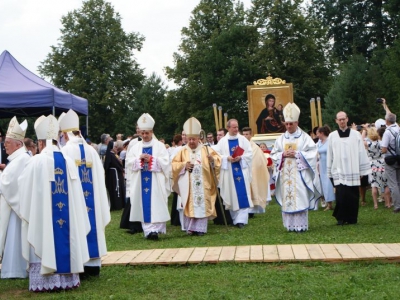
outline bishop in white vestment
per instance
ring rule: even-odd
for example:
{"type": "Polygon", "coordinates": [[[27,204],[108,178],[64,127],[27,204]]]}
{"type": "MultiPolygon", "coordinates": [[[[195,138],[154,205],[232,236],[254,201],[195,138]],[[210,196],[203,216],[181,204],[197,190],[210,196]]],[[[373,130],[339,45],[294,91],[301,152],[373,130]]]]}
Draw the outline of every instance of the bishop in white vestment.
{"type": "Polygon", "coordinates": [[[296,104],[292,103],[288,103],[284,109],[286,132],[277,139],[270,155],[275,165],[276,171],[276,185],[275,194],[277,202],[281,205],[283,222],[284,226],[288,231],[303,232],[308,230],[308,210],[313,210],[320,195],[313,183],[317,159],[317,148],[311,137],[298,127],[298,120],[300,111],[296,104]]]}
{"type": "Polygon", "coordinates": [[[21,239],[20,198],[18,192],[18,178],[23,172],[25,165],[30,158],[25,147],[23,142],[27,127],[27,122],[26,120],[19,124],[15,116],[10,122],[8,130],[6,134],[5,145],[9,163],[0,176],[0,261],[2,259],[1,278],[26,278],[28,275],[27,270],[27,262],[23,259],[22,252],[22,243],[26,242],[21,239]]]}
{"type": "Polygon", "coordinates": [[[137,122],[142,134],[142,140],[138,142],[128,151],[125,162],[128,176],[130,176],[130,191],[131,207],[130,222],[141,221],[145,238],[152,240],[157,240],[159,233],[166,233],[166,223],[170,218],[168,207],[168,197],[170,193],[169,184],[169,175],[170,171],[169,156],[168,152],[164,144],[153,138],[153,129],[155,122],[153,118],[148,114],[143,114],[137,122]]]}
{"type": "Polygon", "coordinates": [[[105,228],[109,223],[111,219],[105,182],[104,171],[103,165],[99,156],[95,149],[87,144],[80,134],[79,129],[79,117],[73,110],[69,110],[66,114],[60,116],[59,121],[60,129],[63,133],[66,144],[62,149],[63,155],[69,157],[74,161],[79,174],[85,199],[88,214],[91,227],[91,230],[87,236],[87,241],[90,257],[90,261],[84,265],[85,275],[91,276],[95,276],[99,275],[101,264],[101,257],[106,255],[107,251],[105,235],[105,228]]]}
{"type": "Polygon", "coordinates": [[[38,292],[71,289],[80,286],[79,273],[84,272],[84,264],[89,261],[89,255],[86,237],[90,230],[90,225],[84,197],[80,180],[75,164],[69,157],[64,157],[57,144],[59,126],[57,120],[54,116],[50,115],[48,117],[42,116],[34,122],[40,154],[36,155],[30,159],[23,173],[18,180],[20,188],[22,225],[22,237],[28,241],[30,246],[23,248],[23,256],[29,263],[29,290],[38,292]]]}

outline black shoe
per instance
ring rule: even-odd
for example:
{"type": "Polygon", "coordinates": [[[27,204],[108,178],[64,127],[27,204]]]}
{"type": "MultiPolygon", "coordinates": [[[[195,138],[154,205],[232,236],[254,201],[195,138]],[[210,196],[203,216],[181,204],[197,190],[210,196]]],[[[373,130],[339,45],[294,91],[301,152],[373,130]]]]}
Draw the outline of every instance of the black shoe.
{"type": "Polygon", "coordinates": [[[254,218],[254,213],[249,213],[248,216],[249,214],[249,218],[254,218]]]}
{"type": "Polygon", "coordinates": [[[336,225],[344,225],[344,221],[342,220],[338,220],[336,225]]]}
{"type": "Polygon", "coordinates": [[[236,226],[240,229],[242,229],[244,226],[244,224],[242,223],[237,223],[236,226]]]}
{"type": "Polygon", "coordinates": [[[395,208],[397,209],[393,209],[393,213],[399,213],[400,212],[400,208],[395,208]]]}
{"type": "Polygon", "coordinates": [[[147,239],[152,240],[158,240],[158,233],[156,232],[150,232],[148,236],[147,235],[147,239]]]}
{"type": "Polygon", "coordinates": [[[130,229],[126,231],[126,232],[130,234],[134,234],[139,233],[134,229],[130,229]]]}
{"type": "Polygon", "coordinates": [[[197,232],[196,235],[199,236],[204,236],[204,232],[197,232]]]}

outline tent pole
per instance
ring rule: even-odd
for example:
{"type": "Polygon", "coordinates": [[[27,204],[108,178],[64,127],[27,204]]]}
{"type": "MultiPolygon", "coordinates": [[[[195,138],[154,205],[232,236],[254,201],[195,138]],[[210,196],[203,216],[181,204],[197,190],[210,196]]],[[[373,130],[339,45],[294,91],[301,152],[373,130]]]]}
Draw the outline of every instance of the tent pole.
{"type": "Polygon", "coordinates": [[[53,108],[52,113],[55,118],[55,107],[53,105],[53,108]]]}
{"type": "Polygon", "coordinates": [[[86,132],[88,138],[89,136],[89,129],[88,120],[88,116],[86,116],[86,132]]]}

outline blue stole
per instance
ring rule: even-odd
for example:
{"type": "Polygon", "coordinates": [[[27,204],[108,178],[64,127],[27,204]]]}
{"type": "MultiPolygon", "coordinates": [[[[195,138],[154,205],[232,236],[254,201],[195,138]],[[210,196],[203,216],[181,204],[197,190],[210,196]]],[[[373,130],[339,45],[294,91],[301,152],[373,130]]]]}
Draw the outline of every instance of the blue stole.
{"type": "MultiPolygon", "coordinates": [[[[231,164],[234,184],[238,200],[238,204],[240,209],[250,207],[244,179],[243,173],[241,168],[240,161],[238,162],[232,162],[231,164]]],[[[233,139],[235,140],[228,140],[229,146],[230,156],[232,156],[236,148],[239,144],[237,139],[233,139]]]]}
{"type": "MultiPolygon", "coordinates": [[[[143,170],[142,168],[141,174],[142,196],[143,217],[144,223],[151,223],[151,198],[152,176],[152,172],[148,170],[148,163],[144,163],[143,170]]],[[[143,148],[142,153],[152,155],[152,147],[147,147],[149,148],[143,148]]]]}
{"type": "Polygon", "coordinates": [[[60,152],[54,152],[54,165],[55,181],[51,181],[52,199],[52,208],[53,229],[54,243],[56,262],[56,273],[60,274],[71,273],[70,242],[70,227],[69,208],[68,189],[68,185],[65,159],[60,152]]]}
{"type": "Polygon", "coordinates": [[[94,199],[94,195],[92,175],[92,167],[87,166],[85,158],[84,146],[81,144],[79,145],[81,156],[81,162],[79,166],[79,171],[82,188],[85,199],[88,215],[90,223],[91,229],[87,237],[87,241],[89,253],[90,258],[99,258],[99,253],[97,237],[96,219],[94,199]]]}

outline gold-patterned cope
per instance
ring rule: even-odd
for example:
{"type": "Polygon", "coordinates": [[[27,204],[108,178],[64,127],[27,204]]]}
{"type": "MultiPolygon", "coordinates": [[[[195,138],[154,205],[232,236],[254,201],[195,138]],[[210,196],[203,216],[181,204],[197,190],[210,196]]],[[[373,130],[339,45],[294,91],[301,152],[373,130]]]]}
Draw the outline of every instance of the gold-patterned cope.
{"type": "Polygon", "coordinates": [[[264,79],[258,79],[258,80],[253,82],[254,85],[273,85],[286,84],[286,81],[281,79],[282,78],[274,78],[268,74],[268,76],[264,79]]]}

